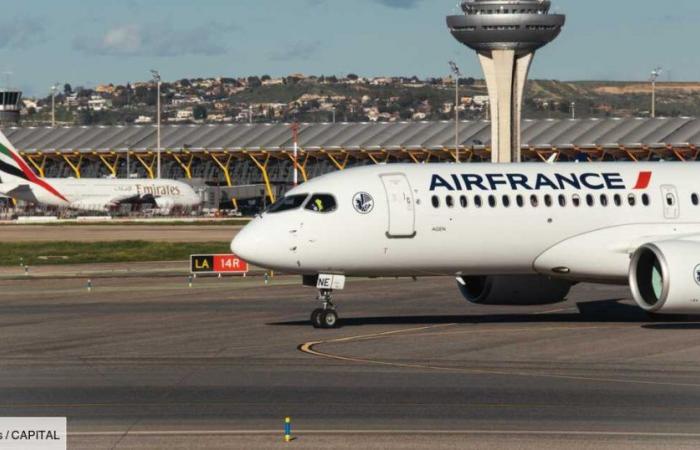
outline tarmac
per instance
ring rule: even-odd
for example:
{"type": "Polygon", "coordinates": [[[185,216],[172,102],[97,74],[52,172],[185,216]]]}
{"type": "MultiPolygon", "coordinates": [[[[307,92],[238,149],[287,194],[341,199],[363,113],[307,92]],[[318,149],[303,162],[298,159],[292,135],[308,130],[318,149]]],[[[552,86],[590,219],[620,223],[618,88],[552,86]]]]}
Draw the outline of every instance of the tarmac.
{"type": "Polygon", "coordinates": [[[534,307],[471,306],[461,298],[453,279],[385,280],[350,280],[346,290],[336,296],[342,327],[336,330],[314,330],[307,317],[316,305],[315,290],[301,287],[297,277],[275,277],[267,287],[261,277],[196,279],[191,289],[183,277],[98,278],[88,292],[85,278],[77,277],[0,280],[0,416],[68,416],[70,449],[195,448],[546,448],[697,448],[700,444],[700,324],[681,316],[652,321],[631,303],[627,288],[578,285],[566,303],[534,307]],[[283,443],[283,420],[291,416],[294,441],[283,443]]]}

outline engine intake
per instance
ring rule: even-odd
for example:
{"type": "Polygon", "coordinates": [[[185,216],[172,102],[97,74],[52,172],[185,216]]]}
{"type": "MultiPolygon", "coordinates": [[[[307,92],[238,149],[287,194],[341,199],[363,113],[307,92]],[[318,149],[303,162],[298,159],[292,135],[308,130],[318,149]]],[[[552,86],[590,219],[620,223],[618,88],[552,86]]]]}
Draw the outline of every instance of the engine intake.
{"type": "Polygon", "coordinates": [[[630,267],[629,282],[636,304],[646,311],[660,313],[700,313],[700,243],[689,241],[666,241],[657,243],[651,243],[641,246],[633,255],[630,267]]]}
{"type": "Polygon", "coordinates": [[[539,275],[499,275],[495,276],[477,276],[461,277],[458,284],[460,291],[466,300],[474,304],[489,305],[521,306],[554,304],[564,301],[572,286],[571,282],[563,280],[554,279],[539,275]]]}

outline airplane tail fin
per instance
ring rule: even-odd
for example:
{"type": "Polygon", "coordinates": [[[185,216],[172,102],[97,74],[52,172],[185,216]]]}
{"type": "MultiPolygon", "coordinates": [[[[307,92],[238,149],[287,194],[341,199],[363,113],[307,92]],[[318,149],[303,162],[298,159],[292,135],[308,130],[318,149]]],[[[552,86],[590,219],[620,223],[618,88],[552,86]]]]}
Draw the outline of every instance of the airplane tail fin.
{"type": "Polygon", "coordinates": [[[19,183],[31,181],[37,177],[34,173],[23,160],[13,145],[1,131],[0,133],[0,179],[4,183],[19,183]]]}
{"type": "Polygon", "coordinates": [[[3,184],[23,185],[38,186],[63,201],[68,202],[66,198],[44,179],[40,179],[32,170],[22,158],[12,144],[2,132],[0,132],[0,176],[3,184]]]}

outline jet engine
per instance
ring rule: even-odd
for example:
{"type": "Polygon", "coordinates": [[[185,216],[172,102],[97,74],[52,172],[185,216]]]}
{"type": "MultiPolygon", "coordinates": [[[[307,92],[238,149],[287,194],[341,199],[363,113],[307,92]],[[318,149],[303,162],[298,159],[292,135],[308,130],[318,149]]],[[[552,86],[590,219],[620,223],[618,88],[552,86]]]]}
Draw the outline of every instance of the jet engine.
{"type": "Polygon", "coordinates": [[[564,301],[572,286],[572,282],[554,279],[539,275],[497,275],[495,276],[476,276],[462,277],[458,279],[458,284],[461,294],[471,303],[483,305],[505,305],[518,306],[554,304],[564,301]]]}
{"type": "Polygon", "coordinates": [[[176,202],[174,198],[172,197],[168,197],[164,196],[162,197],[155,197],[154,201],[156,205],[159,209],[168,211],[173,208],[176,202]]]}
{"type": "Polygon", "coordinates": [[[640,247],[634,254],[631,260],[629,282],[636,304],[646,311],[654,313],[700,313],[700,242],[677,240],[646,244],[640,247]]]}

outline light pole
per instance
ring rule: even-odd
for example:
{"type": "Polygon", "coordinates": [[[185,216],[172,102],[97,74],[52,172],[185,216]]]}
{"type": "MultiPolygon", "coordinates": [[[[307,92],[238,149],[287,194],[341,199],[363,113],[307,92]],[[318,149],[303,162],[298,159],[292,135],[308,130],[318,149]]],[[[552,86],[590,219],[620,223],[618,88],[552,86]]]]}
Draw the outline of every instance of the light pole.
{"type": "Polygon", "coordinates": [[[293,164],[294,168],[293,175],[293,185],[296,187],[298,184],[298,137],[299,125],[295,122],[291,127],[293,135],[293,164]]]}
{"type": "Polygon", "coordinates": [[[448,61],[452,72],[455,77],[455,159],[458,164],[460,162],[459,153],[459,80],[461,76],[461,73],[458,67],[454,61],[448,61]]]}
{"type": "Polygon", "coordinates": [[[52,96],[52,128],[56,128],[55,107],[55,101],[56,93],[58,88],[58,84],[57,83],[51,86],[52,96]]]}
{"type": "Polygon", "coordinates": [[[157,70],[151,70],[154,82],[156,82],[157,86],[157,150],[157,179],[161,179],[161,86],[162,80],[160,74],[157,70]]]}
{"type": "Polygon", "coordinates": [[[656,67],[651,73],[650,80],[652,84],[652,97],[651,114],[651,118],[656,118],[656,82],[662,71],[662,67],[656,67]]]}

